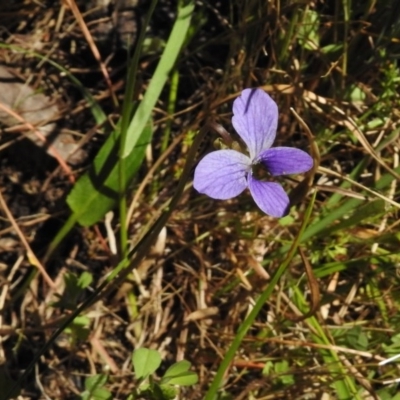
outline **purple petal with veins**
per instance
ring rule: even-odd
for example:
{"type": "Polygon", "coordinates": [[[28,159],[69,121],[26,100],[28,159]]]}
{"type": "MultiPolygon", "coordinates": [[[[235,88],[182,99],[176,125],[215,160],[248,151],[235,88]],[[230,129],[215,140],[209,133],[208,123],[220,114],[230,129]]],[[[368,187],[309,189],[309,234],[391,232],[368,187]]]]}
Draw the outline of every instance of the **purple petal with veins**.
{"type": "Polygon", "coordinates": [[[269,149],[275,140],[278,118],[278,111],[276,103],[272,100],[270,96],[260,89],[245,89],[238,98],[234,101],[233,108],[233,114],[232,123],[235,129],[247,146],[249,151],[250,157],[253,161],[263,150],[269,149]]]}
{"type": "Polygon", "coordinates": [[[284,216],[289,212],[290,200],[280,184],[273,182],[263,182],[256,179],[249,173],[248,179],[248,183],[251,194],[258,207],[265,213],[271,216],[279,218],[284,216]]]}
{"type": "Polygon", "coordinates": [[[205,194],[212,198],[224,200],[235,197],[245,190],[247,186],[247,175],[251,170],[251,160],[245,155],[234,150],[220,150],[208,154],[198,164],[195,171],[193,185],[198,192],[205,194]]]}
{"type": "Polygon", "coordinates": [[[313,158],[305,152],[299,149],[288,147],[277,147],[264,150],[257,159],[257,161],[261,161],[271,175],[275,176],[302,173],[311,169],[313,165],[313,158]]]}

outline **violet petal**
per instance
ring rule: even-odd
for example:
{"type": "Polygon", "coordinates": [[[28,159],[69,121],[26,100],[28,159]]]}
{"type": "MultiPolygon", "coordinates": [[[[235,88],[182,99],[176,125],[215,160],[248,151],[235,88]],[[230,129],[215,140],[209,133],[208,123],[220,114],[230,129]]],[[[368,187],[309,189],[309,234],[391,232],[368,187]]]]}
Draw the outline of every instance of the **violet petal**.
{"type": "Polygon", "coordinates": [[[269,149],[275,140],[278,118],[278,109],[276,104],[269,95],[260,89],[245,89],[237,99],[233,102],[233,112],[232,123],[235,129],[247,146],[249,151],[250,157],[253,161],[263,150],[269,149]]]}
{"type": "Polygon", "coordinates": [[[265,182],[257,180],[249,173],[248,180],[249,188],[253,198],[259,208],[265,213],[273,217],[279,218],[284,216],[289,212],[290,200],[280,184],[272,182],[265,182]]]}
{"type": "Polygon", "coordinates": [[[247,175],[251,169],[251,161],[247,156],[234,150],[219,150],[208,154],[200,161],[195,170],[193,185],[198,192],[205,194],[212,198],[224,200],[235,197],[245,190],[247,186],[247,175]]]}
{"type": "Polygon", "coordinates": [[[274,147],[276,148],[271,148],[264,151],[260,154],[257,161],[261,161],[271,175],[275,176],[302,173],[311,169],[313,165],[313,160],[311,156],[305,152],[296,148],[286,147],[274,147]]]}

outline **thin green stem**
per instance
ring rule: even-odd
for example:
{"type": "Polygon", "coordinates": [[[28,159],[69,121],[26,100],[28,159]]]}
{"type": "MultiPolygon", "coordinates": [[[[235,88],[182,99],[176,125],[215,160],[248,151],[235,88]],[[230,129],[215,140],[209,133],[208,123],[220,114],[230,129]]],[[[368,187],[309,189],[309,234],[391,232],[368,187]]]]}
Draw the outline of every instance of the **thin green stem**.
{"type": "Polygon", "coordinates": [[[267,300],[269,299],[276,285],[286,270],[295,254],[301,238],[308,224],[316,197],[316,192],[314,192],[304,217],[300,230],[289,251],[286,257],[272,278],[265,291],[261,294],[252,310],[240,326],[236,335],[230,347],[226,353],[224,358],[221,363],[212,383],[204,399],[207,400],[215,400],[217,397],[217,392],[222,385],[224,376],[230,365],[243,339],[248,331],[267,300]]]}
{"type": "Polygon", "coordinates": [[[127,186],[126,171],[126,158],[124,156],[126,145],[128,129],[132,116],[135,86],[139,60],[142,50],[146,30],[158,0],[152,0],[138,39],[136,47],[131,61],[129,64],[126,89],[124,95],[124,99],[120,126],[119,147],[119,206],[120,228],[120,243],[121,259],[125,258],[128,246],[127,236],[128,237],[126,221],[127,209],[126,190],[127,186]]]}
{"type": "Polygon", "coordinates": [[[128,259],[130,262],[126,266],[122,261],[114,270],[108,279],[117,285],[125,279],[132,269],[136,267],[147,253],[154,242],[157,238],[161,230],[165,225],[171,214],[178,204],[182,194],[184,191],[186,183],[191,173],[192,166],[196,156],[197,151],[205,136],[209,129],[208,125],[205,125],[196,136],[190,150],[181,176],[174,195],[169,203],[168,203],[155,223],[141,240],[129,254],[128,259]]]}
{"type": "Polygon", "coordinates": [[[343,0],[344,22],[344,29],[343,48],[342,71],[342,81],[343,89],[345,84],[347,75],[348,55],[348,40],[349,28],[351,8],[351,0],[343,0]]]}
{"type": "Polygon", "coordinates": [[[179,72],[176,68],[171,75],[171,80],[168,105],[167,110],[168,118],[164,132],[161,145],[161,152],[165,151],[168,145],[169,140],[171,131],[171,128],[177,100],[177,94],[179,82],[179,72]]]}
{"type": "Polygon", "coordinates": [[[290,20],[289,26],[286,31],[284,36],[281,40],[282,45],[280,46],[279,57],[278,55],[279,65],[283,67],[286,63],[289,56],[289,54],[288,50],[291,43],[294,38],[294,35],[296,27],[298,23],[299,15],[297,6],[295,6],[293,12],[292,17],[290,20]]]}
{"type": "MultiPolygon", "coordinates": [[[[350,398],[357,400],[361,400],[357,393],[357,389],[351,376],[347,375],[347,369],[343,367],[342,363],[337,353],[334,349],[329,350],[330,356],[324,356],[327,364],[333,375],[339,374],[344,378],[334,382],[334,385],[337,386],[337,394],[339,399],[346,399],[350,398]]],[[[316,342],[332,347],[332,343],[328,338],[318,321],[315,317],[310,317],[308,320],[308,324],[313,327],[314,331],[316,331],[317,335],[313,335],[316,342]]]]}
{"type": "Polygon", "coordinates": [[[78,217],[76,213],[73,213],[64,224],[53,239],[47,249],[42,261],[43,265],[44,263],[45,265],[50,258],[55,250],[59,245],[61,242],[69,233],[75,225],[77,221],[78,217]]]}
{"type": "Polygon", "coordinates": [[[126,158],[120,158],[119,161],[119,209],[120,231],[120,255],[121,259],[125,258],[127,253],[128,245],[128,230],[126,218],[127,216],[127,210],[126,187],[126,158]]]}
{"type": "MultiPolygon", "coordinates": [[[[167,112],[168,116],[162,138],[160,150],[161,154],[167,149],[170,138],[173,119],[173,115],[175,111],[177,98],[177,93],[179,81],[179,70],[175,69],[171,73],[169,97],[167,108],[167,112]]],[[[151,186],[151,198],[155,197],[158,192],[159,192],[160,184],[159,180],[154,179],[151,186]]]]}

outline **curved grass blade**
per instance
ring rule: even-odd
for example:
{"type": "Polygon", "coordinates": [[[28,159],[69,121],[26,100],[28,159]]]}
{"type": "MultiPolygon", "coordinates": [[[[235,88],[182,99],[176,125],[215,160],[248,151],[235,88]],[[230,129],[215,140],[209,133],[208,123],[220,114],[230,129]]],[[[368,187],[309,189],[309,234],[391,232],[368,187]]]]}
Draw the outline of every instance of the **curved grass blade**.
{"type": "Polygon", "coordinates": [[[128,128],[125,146],[122,153],[122,157],[128,157],[139,138],[141,133],[144,128],[159,97],[169,75],[176,62],[176,61],[187,36],[194,8],[194,1],[189,1],[185,4],[181,4],[178,8],[178,15],[167,43],[165,49],[143,99],[139,105],[133,118],[128,128]]]}

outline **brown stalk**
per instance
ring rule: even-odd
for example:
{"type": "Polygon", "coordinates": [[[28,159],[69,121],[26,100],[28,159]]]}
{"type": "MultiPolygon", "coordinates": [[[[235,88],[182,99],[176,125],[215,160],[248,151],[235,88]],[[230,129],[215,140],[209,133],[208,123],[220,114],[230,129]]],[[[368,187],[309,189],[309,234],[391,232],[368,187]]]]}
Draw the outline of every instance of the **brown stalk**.
{"type": "Polygon", "coordinates": [[[70,168],[65,161],[54,147],[50,144],[48,142],[45,136],[36,128],[17,113],[2,103],[0,101],[0,109],[4,111],[16,119],[25,124],[27,128],[34,132],[37,137],[42,141],[47,144],[51,153],[58,162],[68,177],[71,183],[75,183],[75,179],[72,172],[70,168]]]}
{"type": "Polygon", "coordinates": [[[153,176],[154,174],[160,166],[170,154],[181,141],[183,136],[182,134],[175,138],[168,148],[167,148],[153,165],[148,172],[145,177],[142,181],[138,189],[136,190],[135,195],[130,205],[127,215],[127,224],[129,224],[140,197],[146,186],[153,176]]]}
{"type": "Polygon", "coordinates": [[[379,198],[396,207],[400,209],[400,203],[397,202],[388,197],[381,194],[353,180],[347,176],[328,169],[320,166],[319,168],[318,166],[318,172],[321,173],[334,176],[338,178],[340,178],[352,184],[353,185],[366,191],[374,196],[379,198]]]}
{"type": "Polygon", "coordinates": [[[47,273],[45,269],[36,256],[32,250],[27,240],[18,225],[10,211],[0,190],[0,206],[4,211],[6,215],[16,232],[24,246],[27,252],[28,259],[31,264],[36,267],[43,276],[44,279],[53,290],[57,289],[55,284],[47,273]]]}
{"type": "Polygon", "coordinates": [[[114,104],[114,105],[118,105],[118,101],[113,88],[112,83],[105,65],[101,58],[99,51],[87,26],[76,4],[75,0],[64,0],[67,5],[71,10],[77,21],[88,44],[90,48],[93,55],[98,63],[107,85],[114,104]]]}

